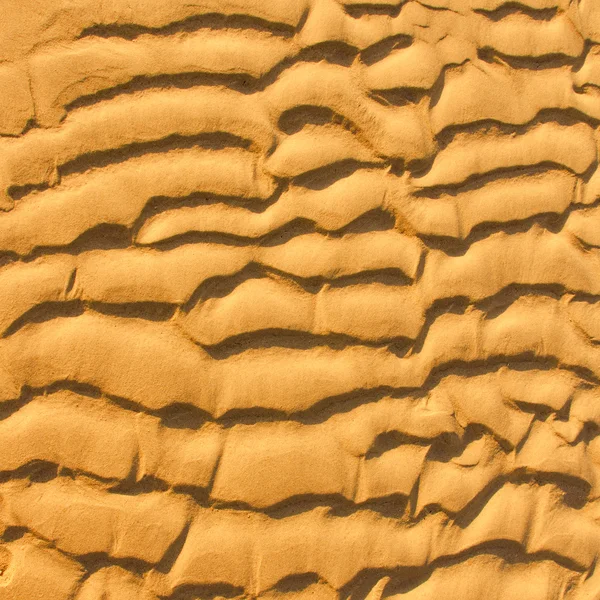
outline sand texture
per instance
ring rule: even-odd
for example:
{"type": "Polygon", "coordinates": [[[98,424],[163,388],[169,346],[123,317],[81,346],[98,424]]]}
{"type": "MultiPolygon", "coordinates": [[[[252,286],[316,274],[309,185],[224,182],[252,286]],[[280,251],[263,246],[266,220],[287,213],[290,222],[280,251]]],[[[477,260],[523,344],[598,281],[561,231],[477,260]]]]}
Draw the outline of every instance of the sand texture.
{"type": "Polygon", "coordinates": [[[0,0],[0,600],[600,600],[600,0],[0,0]]]}

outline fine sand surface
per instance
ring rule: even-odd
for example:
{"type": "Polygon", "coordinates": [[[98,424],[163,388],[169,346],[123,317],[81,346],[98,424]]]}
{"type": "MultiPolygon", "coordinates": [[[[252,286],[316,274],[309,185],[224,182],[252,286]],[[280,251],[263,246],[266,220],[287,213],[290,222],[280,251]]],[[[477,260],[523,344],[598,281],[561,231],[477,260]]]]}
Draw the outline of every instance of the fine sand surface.
{"type": "Polygon", "coordinates": [[[600,0],[0,0],[0,600],[599,600],[600,585],[600,0]]]}

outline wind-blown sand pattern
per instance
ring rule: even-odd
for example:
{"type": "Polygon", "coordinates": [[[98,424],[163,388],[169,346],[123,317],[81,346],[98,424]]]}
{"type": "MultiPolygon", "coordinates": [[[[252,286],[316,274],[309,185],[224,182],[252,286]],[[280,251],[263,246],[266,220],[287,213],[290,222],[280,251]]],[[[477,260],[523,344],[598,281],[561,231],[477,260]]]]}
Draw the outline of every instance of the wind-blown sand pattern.
{"type": "Polygon", "coordinates": [[[0,600],[432,600],[597,600],[600,596],[600,150],[600,4],[594,0],[4,0],[0,30],[0,600]]]}

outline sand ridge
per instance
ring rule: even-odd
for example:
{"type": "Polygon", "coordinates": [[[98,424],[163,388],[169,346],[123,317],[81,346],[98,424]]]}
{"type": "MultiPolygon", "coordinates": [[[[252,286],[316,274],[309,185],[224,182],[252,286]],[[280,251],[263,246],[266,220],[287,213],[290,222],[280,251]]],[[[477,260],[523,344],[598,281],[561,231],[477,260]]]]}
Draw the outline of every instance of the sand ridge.
{"type": "Polygon", "coordinates": [[[0,600],[419,600],[540,599],[591,600],[600,596],[600,312],[600,5],[594,0],[50,0],[5,0],[0,38],[0,600]]]}

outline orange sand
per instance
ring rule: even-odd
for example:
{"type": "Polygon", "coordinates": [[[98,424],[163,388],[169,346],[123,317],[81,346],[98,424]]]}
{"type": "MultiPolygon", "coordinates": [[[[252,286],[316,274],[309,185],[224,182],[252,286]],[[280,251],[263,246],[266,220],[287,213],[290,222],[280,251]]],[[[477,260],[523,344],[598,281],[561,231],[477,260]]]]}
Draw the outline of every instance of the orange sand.
{"type": "Polygon", "coordinates": [[[2,0],[0,11],[0,600],[481,600],[597,600],[600,596],[600,170],[600,1],[591,0],[2,0]]]}

